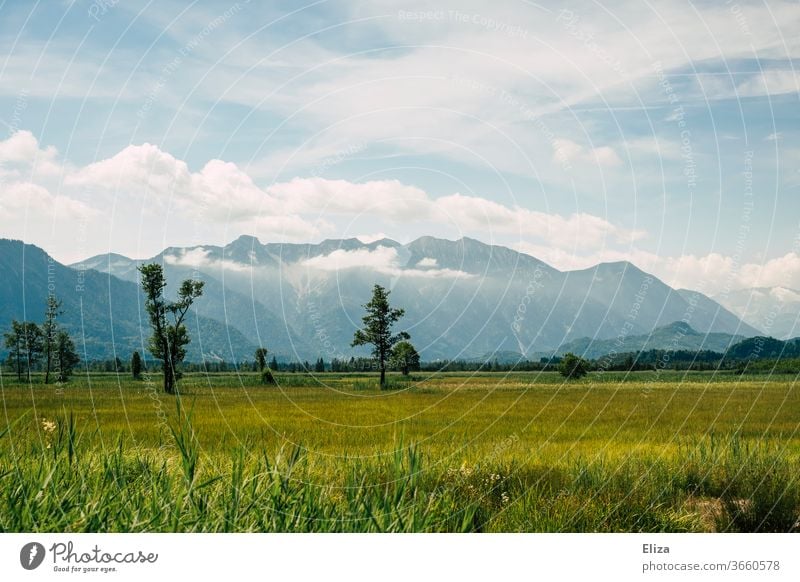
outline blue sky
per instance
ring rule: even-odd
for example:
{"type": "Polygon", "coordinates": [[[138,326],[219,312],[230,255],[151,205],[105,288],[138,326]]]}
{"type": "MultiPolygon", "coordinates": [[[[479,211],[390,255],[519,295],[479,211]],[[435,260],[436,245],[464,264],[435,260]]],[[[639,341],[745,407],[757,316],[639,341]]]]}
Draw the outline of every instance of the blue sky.
{"type": "Polygon", "coordinates": [[[146,2],[79,1],[59,3],[2,2],[0,11],[0,234],[40,245],[65,263],[108,251],[147,258],[168,245],[223,244],[244,233],[266,241],[314,241],[345,236],[388,237],[405,242],[424,234],[454,238],[469,236],[528,252],[562,269],[583,268],[602,261],[630,260],[673,284],[712,293],[725,286],[782,285],[800,287],[800,147],[797,58],[800,47],[800,7],[796,2],[576,3],[565,6],[518,1],[492,2],[146,2]]]}

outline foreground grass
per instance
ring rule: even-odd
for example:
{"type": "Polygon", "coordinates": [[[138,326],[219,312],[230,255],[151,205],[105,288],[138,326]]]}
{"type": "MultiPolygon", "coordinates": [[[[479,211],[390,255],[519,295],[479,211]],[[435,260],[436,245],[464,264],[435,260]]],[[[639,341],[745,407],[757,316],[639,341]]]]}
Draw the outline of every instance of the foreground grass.
{"type": "Polygon", "coordinates": [[[799,439],[800,392],[788,378],[747,381],[703,375],[653,380],[645,373],[563,384],[554,375],[512,374],[507,376],[442,374],[409,382],[390,393],[375,391],[373,377],[349,375],[281,376],[278,387],[257,386],[255,377],[230,375],[188,377],[183,384],[182,406],[158,392],[158,385],[99,375],[78,380],[58,394],[52,387],[3,384],[4,419],[0,429],[0,531],[797,531],[800,517],[799,439]]]}

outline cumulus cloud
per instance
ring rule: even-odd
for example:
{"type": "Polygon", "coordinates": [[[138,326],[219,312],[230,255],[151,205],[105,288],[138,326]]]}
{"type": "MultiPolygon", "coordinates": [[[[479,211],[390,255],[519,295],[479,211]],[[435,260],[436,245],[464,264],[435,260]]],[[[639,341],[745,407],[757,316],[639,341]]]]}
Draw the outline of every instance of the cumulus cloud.
{"type": "Polygon", "coordinates": [[[716,253],[711,253],[702,256],[688,255],[655,259],[656,268],[664,277],[666,281],[677,287],[688,287],[718,294],[726,294],[732,290],[759,287],[800,287],[800,256],[793,251],[782,256],[767,260],[762,263],[751,262],[739,263],[732,257],[716,253]]]}
{"type": "Polygon", "coordinates": [[[780,286],[796,288],[800,288],[800,255],[794,251],[779,257],[773,258],[761,264],[746,264],[742,266],[740,280],[754,282],[753,287],[768,286],[780,286]]]}
{"type": "Polygon", "coordinates": [[[112,157],[89,164],[68,176],[65,181],[68,185],[102,187],[120,189],[148,189],[164,194],[187,191],[191,184],[191,175],[186,163],[161,150],[157,146],[146,143],[140,146],[130,145],[112,157]]]}
{"type": "Polygon", "coordinates": [[[82,202],[65,197],[52,195],[48,190],[41,186],[31,183],[14,183],[0,189],[0,225],[6,228],[21,226],[27,220],[33,222],[39,222],[63,219],[68,221],[96,216],[98,212],[82,202]]]}
{"type": "Polygon", "coordinates": [[[338,249],[326,255],[322,255],[310,258],[301,262],[302,266],[316,270],[333,272],[351,269],[367,269],[378,273],[395,277],[442,278],[468,278],[474,275],[465,272],[451,269],[419,268],[403,268],[397,249],[389,247],[379,246],[375,249],[358,249],[352,250],[338,249]]]}
{"type": "Polygon", "coordinates": [[[130,145],[114,156],[91,164],[72,173],[65,179],[68,185],[110,189],[118,193],[133,192],[150,195],[153,201],[165,207],[173,204],[199,221],[231,225],[278,239],[307,240],[315,238],[330,228],[330,224],[322,219],[306,219],[293,212],[286,200],[278,199],[254,183],[251,177],[234,164],[217,159],[209,160],[199,172],[191,172],[187,164],[152,144],[130,145]]]}
{"type": "Polygon", "coordinates": [[[30,178],[37,176],[47,176],[59,173],[62,167],[57,163],[58,153],[53,146],[41,147],[38,140],[29,130],[18,130],[5,140],[0,141],[0,170],[8,175],[23,176],[30,178]]]}
{"type": "Polygon", "coordinates": [[[406,185],[396,180],[383,180],[360,183],[319,178],[298,179],[269,187],[269,192],[284,201],[283,206],[299,213],[310,212],[322,213],[327,212],[359,215],[372,214],[379,218],[399,222],[431,221],[451,226],[460,231],[504,233],[514,235],[524,234],[541,238],[558,247],[593,247],[604,242],[627,242],[644,238],[645,232],[622,228],[600,217],[584,213],[577,213],[567,217],[523,208],[518,206],[507,206],[486,198],[456,193],[433,199],[424,191],[416,187],[406,185]]]}
{"type": "Polygon", "coordinates": [[[25,199],[48,210],[56,208],[65,213],[87,212],[89,207],[75,196],[79,189],[92,191],[95,205],[101,204],[101,193],[109,194],[119,203],[128,200],[143,204],[142,211],[165,216],[175,209],[175,219],[188,219],[200,224],[218,225],[240,232],[254,232],[268,239],[305,241],[338,234],[335,222],[343,217],[360,218],[401,226],[425,222],[441,225],[463,232],[534,236],[560,248],[590,248],[608,242],[623,242],[640,239],[643,233],[622,228],[603,218],[584,213],[562,216],[504,204],[478,196],[456,193],[434,198],[421,188],[394,180],[372,180],[358,183],[317,177],[292,179],[262,188],[236,164],[217,159],[209,160],[199,171],[193,172],[186,163],[153,144],[129,145],[113,156],[79,167],[62,164],[54,147],[43,148],[30,132],[18,132],[0,144],[0,169],[6,182],[17,184],[14,190],[8,188],[4,194],[5,208],[17,203],[9,199],[10,193],[25,190],[25,199]],[[44,181],[9,173],[24,164],[46,163],[64,174],[63,186],[59,187],[59,196],[53,196],[44,181]]]}

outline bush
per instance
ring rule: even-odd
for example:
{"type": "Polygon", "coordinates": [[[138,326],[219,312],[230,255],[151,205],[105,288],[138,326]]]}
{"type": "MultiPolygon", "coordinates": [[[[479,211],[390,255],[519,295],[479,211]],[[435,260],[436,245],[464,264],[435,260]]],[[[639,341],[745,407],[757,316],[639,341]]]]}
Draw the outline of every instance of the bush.
{"type": "Polygon", "coordinates": [[[584,376],[588,373],[589,365],[588,361],[570,352],[564,355],[559,364],[558,368],[561,375],[568,379],[578,379],[584,376]]]}
{"type": "Polygon", "coordinates": [[[265,385],[275,385],[276,381],[270,369],[265,367],[261,374],[261,383],[265,385]]]}

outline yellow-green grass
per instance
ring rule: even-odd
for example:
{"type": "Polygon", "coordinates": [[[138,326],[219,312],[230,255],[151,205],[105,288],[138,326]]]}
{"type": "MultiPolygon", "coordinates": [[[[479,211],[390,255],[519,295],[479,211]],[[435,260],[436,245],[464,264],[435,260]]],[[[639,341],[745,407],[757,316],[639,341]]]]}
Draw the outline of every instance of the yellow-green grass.
{"type": "Polygon", "coordinates": [[[378,391],[376,376],[336,374],[277,374],[277,386],[260,385],[256,374],[187,375],[181,383],[180,413],[176,397],[161,394],[158,376],[141,382],[110,374],[76,378],[65,387],[20,384],[3,376],[0,456],[0,487],[25,489],[0,498],[0,529],[132,531],[146,530],[471,531],[794,531],[800,506],[800,392],[793,377],[640,372],[631,374],[592,374],[576,383],[549,373],[418,374],[410,379],[391,376],[392,391],[378,391]],[[53,475],[91,512],[40,503],[35,488],[52,487],[53,475]],[[104,508],[102,477],[116,482],[140,507],[133,517],[112,503],[104,508]],[[248,483],[250,499],[245,508],[228,506],[248,483]],[[131,471],[150,482],[126,480],[131,471]],[[179,509],[169,504],[182,498],[179,509]]]}

